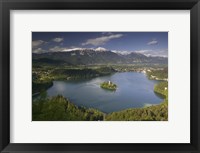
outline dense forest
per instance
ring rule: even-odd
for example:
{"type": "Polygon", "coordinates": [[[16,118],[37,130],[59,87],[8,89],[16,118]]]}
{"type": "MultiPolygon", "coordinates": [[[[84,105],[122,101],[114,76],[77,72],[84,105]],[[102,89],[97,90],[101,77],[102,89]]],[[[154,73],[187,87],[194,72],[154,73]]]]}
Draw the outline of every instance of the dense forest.
{"type": "Polygon", "coordinates": [[[168,120],[168,107],[167,102],[164,102],[158,105],[148,107],[144,108],[134,108],[125,110],[118,112],[114,112],[110,114],[107,115],[106,118],[107,121],[163,121],[168,120]]]}
{"type": "Polygon", "coordinates": [[[84,121],[82,120],[89,121],[94,121],[103,120],[105,114],[95,109],[89,108],[87,109],[83,107],[79,107],[70,102],[69,100],[60,95],[56,96],[57,97],[47,98],[44,92],[40,97],[40,98],[33,102],[32,111],[32,120],[35,121],[84,121]]]}

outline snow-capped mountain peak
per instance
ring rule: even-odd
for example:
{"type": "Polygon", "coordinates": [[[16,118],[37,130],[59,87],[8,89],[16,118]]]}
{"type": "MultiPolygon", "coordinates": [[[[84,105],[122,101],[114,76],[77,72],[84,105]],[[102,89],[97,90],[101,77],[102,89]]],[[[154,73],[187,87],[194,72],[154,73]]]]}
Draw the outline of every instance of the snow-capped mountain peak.
{"type": "Polygon", "coordinates": [[[99,52],[109,51],[107,49],[102,47],[99,47],[94,50],[96,51],[101,51],[99,52]]]}
{"type": "Polygon", "coordinates": [[[111,51],[119,55],[128,55],[132,53],[131,51],[119,51],[113,50],[111,51]]]}
{"type": "Polygon", "coordinates": [[[110,51],[108,49],[101,47],[99,47],[95,49],[93,48],[76,48],[66,49],[62,50],[68,52],[73,51],[86,51],[90,50],[91,51],[95,51],[99,52],[110,51]]]}
{"type": "Polygon", "coordinates": [[[64,51],[69,51],[67,52],[74,51],[80,51],[93,50],[90,48],[73,48],[69,49],[62,50],[64,51]]]}

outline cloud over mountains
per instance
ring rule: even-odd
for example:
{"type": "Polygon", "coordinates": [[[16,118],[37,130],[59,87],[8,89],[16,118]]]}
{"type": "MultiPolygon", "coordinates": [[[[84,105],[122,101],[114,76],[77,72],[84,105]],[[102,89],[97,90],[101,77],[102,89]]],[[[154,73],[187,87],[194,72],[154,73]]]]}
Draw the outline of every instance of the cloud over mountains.
{"type": "Polygon", "coordinates": [[[147,45],[154,45],[158,44],[158,41],[157,40],[153,40],[149,42],[148,41],[147,45]]]}
{"type": "Polygon", "coordinates": [[[82,43],[83,46],[88,45],[92,45],[96,46],[103,45],[107,42],[113,39],[119,38],[123,36],[123,34],[110,34],[112,35],[103,36],[91,39],[88,39],[86,42],[82,43]]]}

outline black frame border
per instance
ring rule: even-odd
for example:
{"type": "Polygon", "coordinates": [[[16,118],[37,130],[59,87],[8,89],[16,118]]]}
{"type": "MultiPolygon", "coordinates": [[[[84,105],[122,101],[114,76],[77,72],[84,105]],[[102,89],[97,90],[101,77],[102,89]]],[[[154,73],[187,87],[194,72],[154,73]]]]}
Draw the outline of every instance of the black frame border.
{"type": "Polygon", "coordinates": [[[200,43],[200,4],[199,0],[94,0],[30,0],[0,0],[0,151],[3,153],[12,152],[10,153],[21,152],[71,152],[80,152],[84,153],[93,152],[103,153],[114,152],[121,153],[126,151],[127,152],[154,153],[152,152],[170,153],[174,152],[193,153],[200,153],[200,103],[199,105],[200,94],[198,94],[200,83],[199,79],[200,73],[200,55],[199,51],[200,43]],[[191,122],[190,126],[191,134],[191,143],[186,144],[180,143],[182,144],[157,144],[153,143],[143,144],[130,144],[132,143],[124,144],[103,144],[105,143],[97,144],[36,144],[28,144],[10,143],[10,10],[63,10],[61,9],[79,10],[77,9],[86,10],[151,10],[190,10],[190,32],[191,36],[190,41],[191,46],[190,49],[191,58],[190,67],[191,68],[190,75],[190,81],[191,85],[190,89],[191,101],[190,99],[191,107],[191,122]]]}

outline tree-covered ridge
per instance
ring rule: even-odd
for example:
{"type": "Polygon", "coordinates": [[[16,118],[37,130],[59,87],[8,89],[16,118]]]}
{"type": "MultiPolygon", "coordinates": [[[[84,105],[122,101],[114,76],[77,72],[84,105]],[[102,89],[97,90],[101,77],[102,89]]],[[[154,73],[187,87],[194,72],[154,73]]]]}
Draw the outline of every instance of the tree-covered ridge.
{"type": "Polygon", "coordinates": [[[109,81],[108,82],[104,82],[100,84],[101,88],[109,90],[114,90],[114,92],[117,88],[117,85],[109,81]]]}
{"type": "Polygon", "coordinates": [[[114,112],[107,115],[106,116],[106,120],[109,121],[164,121],[168,120],[168,106],[167,102],[166,102],[161,103],[161,104],[148,107],[142,108],[134,108],[125,110],[118,112],[114,112]]]}
{"type": "Polygon", "coordinates": [[[168,82],[166,81],[162,81],[164,82],[161,82],[155,85],[154,88],[154,92],[158,93],[166,97],[164,98],[167,99],[168,99],[168,82]]]}
{"type": "Polygon", "coordinates": [[[46,96],[41,96],[41,98],[33,102],[32,107],[32,120],[35,121],[94,121],[103,120],[104,116],[104,113],[92,108],[87,109],[83,107],[79,107],[73,104],[67,99],[60,95],[58,95],[58,96],[50,98],[46,98],[46,96]]]}
{"type": "Polygon", "coordinates": [[[58,79],[71,80],[84,79],[96,77],[112,74],[114,71],[115,73],[114,69],[113,69],[109,67],[104,67],[95,69],[88,68],[70,69],[58,69],[52,70],[54,71],[50,74],[53,76],[53,79],[58,79]]]}

